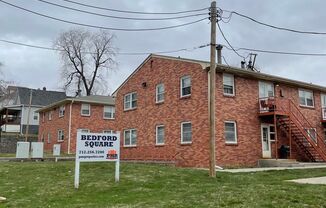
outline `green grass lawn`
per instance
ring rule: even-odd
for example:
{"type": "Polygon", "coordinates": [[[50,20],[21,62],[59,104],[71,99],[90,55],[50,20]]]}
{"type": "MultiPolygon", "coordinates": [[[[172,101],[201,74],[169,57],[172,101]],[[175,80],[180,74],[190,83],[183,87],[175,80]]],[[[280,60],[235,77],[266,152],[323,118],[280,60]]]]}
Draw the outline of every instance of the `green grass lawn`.
{"type": "Polygon", "coordinates": [[[326,169],[294,170],[261,172],[257,173],[217,173],[217,178],[208,178],[208,171],[191,169],[177,168],[169,166],[121,163],[121,180],[118,184],[114,182],[114,163],[81,163],[80,188],[76,191],[73,186],[74,176],[74,162],[26,162],[22,163],[16,162],[1,162],[0,167],[0,195],[7,198],[6,203],[0,203],[0,207],[143,207],[265,207],[326,207],[326,185],[304,185],[287,182],[285,180],[308,177],[326,176],[326,169]]]}

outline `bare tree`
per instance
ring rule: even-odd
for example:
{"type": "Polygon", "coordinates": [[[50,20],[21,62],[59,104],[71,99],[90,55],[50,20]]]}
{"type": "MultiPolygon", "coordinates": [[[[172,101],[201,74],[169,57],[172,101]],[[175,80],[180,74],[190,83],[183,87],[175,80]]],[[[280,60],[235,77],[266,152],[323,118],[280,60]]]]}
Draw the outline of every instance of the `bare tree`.
{"type": "Polygon", "coordinates": [[[73,88],[77,95],[81,95],[81,91],[88,95],[99,93],[99,89],[105,89],[107,85],[107,75],[110,70],[114,69],[115,61],[114,62],[115,53],[115,49],[112,47],[114,36],[106,31],[101,30],[94,33],[81,29],[73,29],[62,33],[54,43],[54,47],[58,49],[63,63],[63,67],[61,73],[61,77],[64,81],[64,89],[67,90],[73,88]]]}

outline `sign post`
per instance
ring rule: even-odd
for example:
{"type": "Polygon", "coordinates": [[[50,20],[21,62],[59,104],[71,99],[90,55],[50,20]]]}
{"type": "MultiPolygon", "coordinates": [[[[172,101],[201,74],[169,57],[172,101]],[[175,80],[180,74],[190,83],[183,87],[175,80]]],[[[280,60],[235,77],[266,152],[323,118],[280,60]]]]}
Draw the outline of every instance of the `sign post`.
{"type": "Polygon", "coordinates": [[[118,182],[120,177],[119,175],[120,173],[119,168],[120,170],[120,133],[118,132],[113,134],[101,133],[87,133],[77,132],[76,152],[75,165],[75,176],[74,185],[77,190],[79,186],[80,162],[102,162],[104,161],[115,162],[115,181],[118,182]]]}

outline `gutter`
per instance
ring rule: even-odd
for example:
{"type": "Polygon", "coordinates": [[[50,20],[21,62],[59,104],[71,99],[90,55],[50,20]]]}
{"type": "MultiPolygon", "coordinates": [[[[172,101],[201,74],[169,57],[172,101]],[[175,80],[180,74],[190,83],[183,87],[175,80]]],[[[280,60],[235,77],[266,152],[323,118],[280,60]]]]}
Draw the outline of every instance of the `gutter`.
{"type": "Polygon", "coordinates": [[[72,113],[72,106],[74,102],[74,98],[73,100],[72,98],[69,111],[69,117],[68,132],[68,154],[72,154],[70,152],[70,148],[71,144],[70,146],[71,140],[71,121],[72,117],[71,119],[72,113]]]}

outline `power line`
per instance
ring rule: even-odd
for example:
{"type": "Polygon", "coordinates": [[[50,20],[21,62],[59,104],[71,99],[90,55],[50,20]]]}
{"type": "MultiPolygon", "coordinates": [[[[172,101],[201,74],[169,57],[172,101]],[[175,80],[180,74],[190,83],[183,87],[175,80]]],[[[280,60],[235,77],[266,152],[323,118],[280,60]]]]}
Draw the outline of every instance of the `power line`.
{"type": "Polygon", "coordinates": [[[137,11],[123,10],[114,9],[102,7],[82,3],[70,0],[62,0],[66,2],[67,2],[81,6],[98,9],[102,10],[118,12],[123,13],[141,14],[148,15],[148,14],[155,15],[170,15],[181,14],[195,12],[207,10],[210,7],[206,7],[201,9],[196,9],[183,11],[173,12],[141,12],[137,11]]]}
{"type": "Polygon", "coordinates": [[[240,57],[244,59],[245,61],[246,58],[238,53],[233,47],[227,39],[224,34],[218,22],[217,23],[218,27],[220,32],[222,36],[229,46],[234,52],[235,53],[240,57]]]}
{"type": "Polygon", "coordinates": [[[109,27],[99,26],[87,24],[76,22],[66,20],[50,16],[33,11],[16,5],[10,3],[3,0],[0,0],[0,2],[24,11],[47,18],[58,21],[70,24],[87,27],[100,29],[109,30],[121,31],[130,32],[135,32],[152,31],[163,30],[181,27],[194,24],[205,20],[207,19],[206,17],[195,21],[190,22],[177,25],[163,27],[153,28],[141,28],[135,29],[123,28],[119,28],[109,27]]]}
{"type": "Polygon", "coordinates": [[[318,35],[326,35],[326,32],[307,31],[298,30],[294,29],[277,26],[270,24],[262,22],[246,15],[239,13],[235,11],[231,11],[223,10],[229,12],[230,12],[230,16],[225,19],[229,19],[229,21],[227,21],[227,23],[229,22],[233,14],[234,14],[247,19],[261,25],[266,26],[271,28],[280,30],[290,32],[303,34],[318,35]]]}
{"type": "Polygon", "coordinates": [[[195,17],[200,16],[207,15],[207,13],[202,13],[186,15],[174,17],[170,17],[154,18],[145,18],[127,17],[117,16],[102,14],[97,13],[79,9],[74,8],[66,6],[59,4],[54,3],[44,0],[37,0],[43,3],[49,4],[55,6],[66,9],[75,11],[92,15],[104,17],[116,19],[133,20],[148,20],[153,21],[158,20],[160,21],[165,20],[182,19],[191,17],[195,17]]]}
{"type": "MultiPolygon", "coordinates": [[[[163,54],[174,53],[183,51],[187,51],[190,52],[194,50],[204,48],[210,46],[210,44],[206,44],[202,45],[190,48],[185,48],[167,51],[146,52],[119,52],[115,54],[120,55],[140,55],[157,54],[163,54]]],[[[34,48],[47,50],[56,51],[65,51],[59,49],[43,46],[28,44],[12,41],[1,39],[0,38],[0,42],[2,42],[16,45],[34,48]]],[[[95,54],[91,52],[85,52],[83,53],[93,54],[95,54]]]]}

